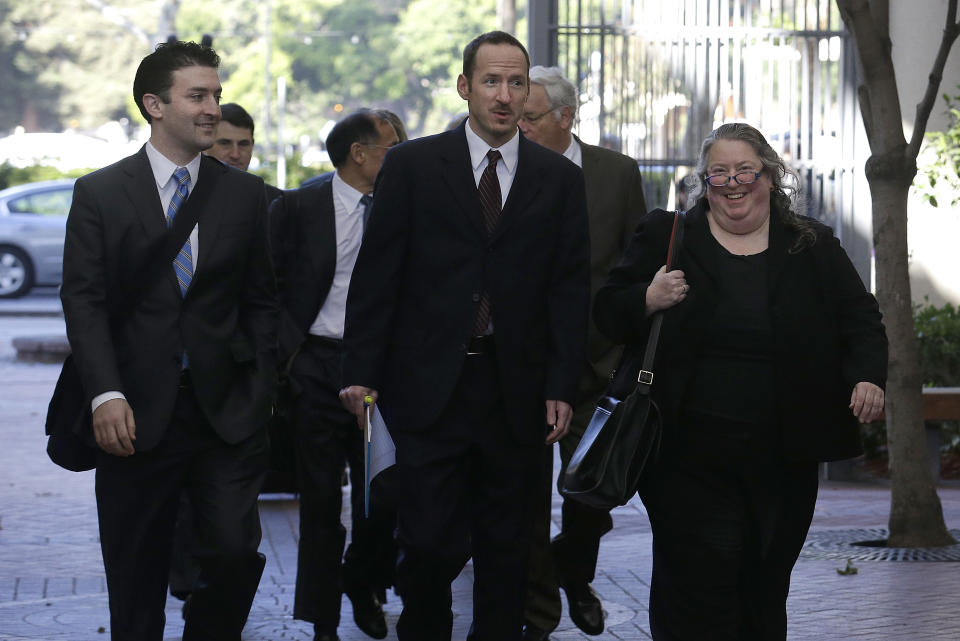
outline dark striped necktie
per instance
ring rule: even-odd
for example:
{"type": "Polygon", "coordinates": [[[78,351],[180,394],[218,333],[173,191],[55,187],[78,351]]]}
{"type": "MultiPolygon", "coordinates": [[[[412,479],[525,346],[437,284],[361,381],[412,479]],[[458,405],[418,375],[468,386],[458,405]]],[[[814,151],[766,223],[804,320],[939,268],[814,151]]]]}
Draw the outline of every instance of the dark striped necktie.
{"type": "MultiPolygon", "coordinates": [[[[488,164],[481,176],[478,186],[478,191],[487,233],[492,233],[496,226],[501,213],[501,192],[499,180],[497,174],[497,165],[502,156],[499,151],[491,149],[487,152],[488,164]]],[[[488,294],[485,289],[482,294],[473,328],[473,336],[480,336],[487,333],[492,313],[491,303],[488,294]]]]}
{"type": "Polygon", "coordinates": [[[365,232],[373,202],[372,196],[368,194],[363,194],[360,199],[359,203],[363,205],[364,207],[362,214],[362,230],[365,232]]]}

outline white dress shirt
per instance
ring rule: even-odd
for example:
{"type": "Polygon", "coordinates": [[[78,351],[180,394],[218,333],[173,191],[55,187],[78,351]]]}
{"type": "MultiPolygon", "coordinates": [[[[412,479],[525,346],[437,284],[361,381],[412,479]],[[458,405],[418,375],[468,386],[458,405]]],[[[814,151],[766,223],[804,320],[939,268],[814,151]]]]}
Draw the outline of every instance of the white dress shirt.
{"type": "Polygon", "coordinates": [[[582,169],[583,165],[582,152],[581,146],[575,138],[571,135],[571,142],[562,155],[570,160],[580,168],[582,169]]]}
{"type": "MultiPolygon", "coordinates": [[[[173,174],[179,166],[164,156],[148,141],[145,146],[145,151],[155,179],[162,207],[160,214],[165,224],[167,209],[177,187],[173,174]]],[[[195,273],[198,258],[199,242],[199,225],[195,225],[187,241],[191,247],[191,271],[195,273]]],[[[185,166],[190,176],[190,184],[188,193],[193,190],[197,183],[201,158],[199,154],[185,166]]],[[[119,398],[125,399],[124,395],[118,391],[108,391],[94,397],[91,403],[93,411],[107,401],[119,398]]]]}
{"type": "Polygon", "coordinates": [[[514,132],[514,136],[506,143],[500,147],[492,148],[478,135],[473,131],[468,120],[465,126],[466,136],[475,182],[478,186],[484,170],[489,163],[486,154],[492,149],[498,150],[502,157],[497,166],[497,176],[500,184],[501,198],[501,210],[505,204],[517,170],[519,142],[518,129],[514,132]]]}
{"type": "Polygon", "coordinates": [[[342,180],[339,173],[335,173],[332,182],[333,199],[335,215],[336,243],[336,266],[333,280],[329,291],[309,331],[310,334],[329,338],[342,339],[344,330],[346,303],[352,273],[359,251],[363,233],[363,219],[364,206],[360,201],[363,194],[342,180]]]}

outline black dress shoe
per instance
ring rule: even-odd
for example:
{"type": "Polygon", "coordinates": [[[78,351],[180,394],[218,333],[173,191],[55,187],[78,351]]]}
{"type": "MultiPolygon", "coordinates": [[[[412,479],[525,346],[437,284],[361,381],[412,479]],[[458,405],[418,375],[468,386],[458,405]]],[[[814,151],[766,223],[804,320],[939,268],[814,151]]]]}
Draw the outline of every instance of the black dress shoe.
{"type": "Polygon", "coordinates": [[[522,637],[522,641],[549,641],[549,632],[543,630],[529,623],[524,625],[522,637]]]}
{"type": "Polygon", "coordinates": [[[314,641],[340,641],[339,637],[335,634],[329,634],[326,633],[322,634],[318,634],[314,636],[314,641]]]}
{"type": "Polygon", "coordinates": [[[596,593],[589,584],[578,584],[566,583],[561,585],[567,594],[570,617],[578,628],[588,635],[600,635],[604,629],[604,615],[601,603],[596,593]]]}
{"type": "Polygon", "coordinates": [[[387,635],[387,627],[381,603],[370,589],[350,590],[346,593],[352,604],[354,620],[359,629],[369,636],[375,639],[384,639],[387,635]]]}

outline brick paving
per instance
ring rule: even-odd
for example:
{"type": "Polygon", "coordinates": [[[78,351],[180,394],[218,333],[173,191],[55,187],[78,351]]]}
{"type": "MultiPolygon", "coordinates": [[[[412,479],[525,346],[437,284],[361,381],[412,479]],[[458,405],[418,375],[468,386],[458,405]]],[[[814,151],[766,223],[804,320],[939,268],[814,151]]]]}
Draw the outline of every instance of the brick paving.
{"type": "MultiPolygon", "coordinates": [[[[73,474],[59,469],[45,459],[42,425],[47,403],[59,370],[58,365],[15,363],[10,338],[14,335],[55,333],[62,330],[62,320],[54,317],[4,318],[0,323],[0,422],[3,438],[0,448],[0,640],[88,641],[108,638],[108,610],[97,532],[92,473],[73,474]]],[[[857,562],[858,574],[847,576],[837,574],[844,562],[801,558],[794,573],[789,604],[789,641],[960,639],[960,567],[946,562],[857,562]]],[[[552,639],[557,641],[649,639],[646,605],[649,587],[651,534],[642,505],[636,500],[614,512],[615,529],[604,538],[595,587],[604,601],[608,630],[598,637],[587,637],[574,627],[566,613],[552,639]]],[[[268,562],[243,638],[247,641],[311,640],[311,626],[291,618],[296,563],[297,505],[291,497],[262,500],[263,545],[268,562]]],[[[889,490],[881,485],[828,483],[822,485],[812,530],[885,527],[889,508],[889,490]]],[[[470,620],[472,569],[469,564],[454,585],[454,639],[464,639],[470,620]]],[[[960,528],[960,486],[946,483],[939,490],[949,528],[960,528]]],[[[182,629],[178,600],[169,599],[165,639],[179,639],[182,629]]],[[[353,623],[349,602],[345,599],[340,634],[342,641],[366,640],[353,623]]],[[[386,607],[391,641],[400,607],[399,600],[391,594],[386,607]]],[[[554,528],[559,521],[559,502],[554,500],[554,528]]]]}

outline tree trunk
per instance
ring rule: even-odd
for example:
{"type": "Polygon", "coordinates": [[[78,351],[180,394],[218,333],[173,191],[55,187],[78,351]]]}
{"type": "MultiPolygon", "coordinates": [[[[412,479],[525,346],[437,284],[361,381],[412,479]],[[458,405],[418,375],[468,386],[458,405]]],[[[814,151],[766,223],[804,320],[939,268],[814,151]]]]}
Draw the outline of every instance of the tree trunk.
{"type": "Polygon", "coordinates": [[[497,4],[498,24],[500,30],[511,34],[515,34],[516,28],[516,0],[498,0],[497,4]]]}
{"type": "Polygon", "coordinates": [[[957,543],[946,530],[940,501],[930,474],[927,458],[925,429],[922,417],[922,382],[912,310],[912,302],[908,266],[907,219],[906,214],[909,188],[916,173],[916,162],[903,157],[905,147],[898,153],[891,153],[883,161],[875,155],[867,163],[866,171],[872,198],[878,299],[881,307],[890,344],[888,378],[885,396],[888,446],[892,490],[888,547],[934,547],[957,543]]]}
{"type": "Polygon", "coordinates": [[[871,190],[878,297],[890,345],[888,376],[885,399],[892,492],[888,547],[934,547],[957,543],[947,531],[934,480],[930,478],[922,413],[922,386],[918,348],[913,320],[908,260],[907,225],[908,192],[917,172],[916,159],[928,116],[936,96],[947,55],[960,27],[956,22],[958,0],[948,0],[946,27],[937,56],[931,70],[926,94],[918,105],[913,136],[909,145],[904,137],[899,97],[891,53],[888,0],[836,0],[843,21],[854,36],[864,79],[859,91],[860,108],[872,155],[866,163],[865,172],[871,190]]]}

